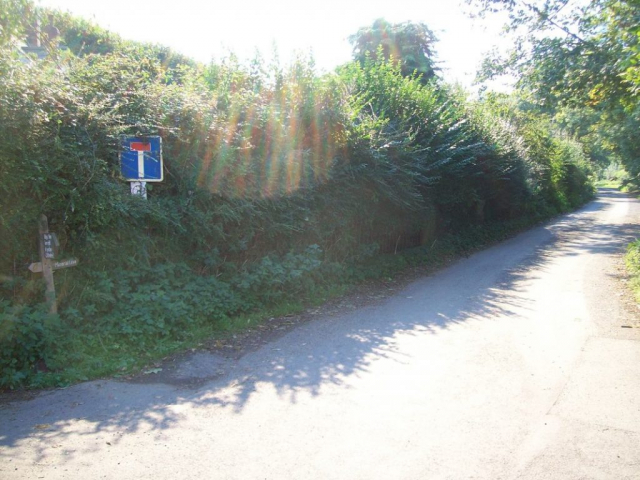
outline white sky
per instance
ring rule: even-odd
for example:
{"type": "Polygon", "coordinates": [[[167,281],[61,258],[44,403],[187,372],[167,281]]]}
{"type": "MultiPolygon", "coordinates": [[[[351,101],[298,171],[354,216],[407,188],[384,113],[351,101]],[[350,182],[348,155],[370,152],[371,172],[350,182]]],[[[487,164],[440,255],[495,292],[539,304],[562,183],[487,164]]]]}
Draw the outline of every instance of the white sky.
{"type": "Polygon", "coordinates": [[[100,25],[129,39],[163,44],[201,61],[219,58],[232,51],[242,59],[253,57],[257,47],[267,60],[276,44],[281,61],[286,62],[295,51],[312,52],[319,69],[328,71],[351,58],[351,47],[346,38],[362,27],[371,25],[376,18],[382,17],[391,22],[424,22],[440,39],[436,47],[444,78],[451,82],[458,82],[469,89],[485,52],[495,45],[505,48],[506,41],[501,35],[501,23],[496,17],[474,22],[466,16],[460,0],[321,0],[313,3],[289,0],[258,1],[254,0],[107,0],[40,0],[37,4],[61,9],[94,21],[100,25]]]}

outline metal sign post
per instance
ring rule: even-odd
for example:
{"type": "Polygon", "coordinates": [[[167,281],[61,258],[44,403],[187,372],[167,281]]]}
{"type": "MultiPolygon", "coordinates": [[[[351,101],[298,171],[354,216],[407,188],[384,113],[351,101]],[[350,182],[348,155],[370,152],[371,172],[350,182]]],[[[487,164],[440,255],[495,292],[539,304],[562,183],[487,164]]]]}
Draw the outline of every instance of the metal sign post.
{"type": "Polygon", "coordinates": [[[138,195],[147,198],[147,182],[163,182],[163,176],[162,143],[161,137],[157,136],[147,137],[125,137],[121,138],[121,151],[120,155],[121,167],[121,173],[125,180],[131,182],[131,191],[132,195],[138,195]]]}

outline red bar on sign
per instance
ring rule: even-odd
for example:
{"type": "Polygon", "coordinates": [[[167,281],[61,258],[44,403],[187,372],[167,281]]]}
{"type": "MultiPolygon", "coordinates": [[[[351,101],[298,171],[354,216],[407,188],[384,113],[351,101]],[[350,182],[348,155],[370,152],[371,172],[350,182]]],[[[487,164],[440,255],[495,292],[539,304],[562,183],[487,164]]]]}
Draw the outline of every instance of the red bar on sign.
{"type": "Polygon", "coordinates": [[[131,150],[140,151],[150,151],[151,147],[150,143],[138,142],[131,142],[130,147],[131,150]]]}

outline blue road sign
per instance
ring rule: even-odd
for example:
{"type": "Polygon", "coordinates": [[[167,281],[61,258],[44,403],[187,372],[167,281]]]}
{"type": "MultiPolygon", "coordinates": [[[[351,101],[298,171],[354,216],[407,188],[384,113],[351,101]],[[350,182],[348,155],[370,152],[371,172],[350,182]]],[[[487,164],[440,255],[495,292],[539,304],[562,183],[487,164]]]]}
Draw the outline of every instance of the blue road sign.
{"type": "Polygon", "coordinates": [[[120,158],[121,162],[121,173],[125,180],[134,182],[160,182],[163,180],[162,142],[159,136],[151,137],[122,137],[120,158]]]}

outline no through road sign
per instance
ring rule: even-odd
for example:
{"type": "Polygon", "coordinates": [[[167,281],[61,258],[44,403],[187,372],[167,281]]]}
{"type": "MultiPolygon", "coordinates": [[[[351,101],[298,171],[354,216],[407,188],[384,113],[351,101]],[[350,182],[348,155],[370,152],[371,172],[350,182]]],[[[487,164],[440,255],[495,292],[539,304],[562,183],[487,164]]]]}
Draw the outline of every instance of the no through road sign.
{"type": "Polygon", "coordinates": [[[159,182],[163,181],[162,144],[160,136],[144,137],[128,137],[126,136],[121,138],[121,150],[120,154],[121,168],[121,173],[125,180],[133,182],[159,182]]]}

